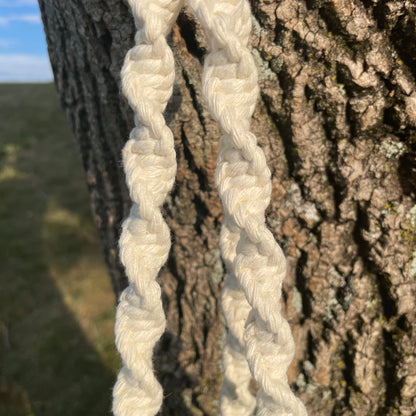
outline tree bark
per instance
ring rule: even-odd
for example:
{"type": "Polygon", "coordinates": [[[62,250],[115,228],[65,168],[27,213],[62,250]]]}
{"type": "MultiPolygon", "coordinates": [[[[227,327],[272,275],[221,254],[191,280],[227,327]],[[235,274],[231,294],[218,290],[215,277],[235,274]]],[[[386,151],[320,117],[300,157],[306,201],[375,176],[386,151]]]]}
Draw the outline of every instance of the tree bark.
{"type": "MultiPolygon", "coordinates": [[[[416,415],[416,334],[415,330],[416,272],[416,4],[409,0],[252,0],[253,28],[251,47],[258,65],[261,91],[252,126],[267,157],[273,176],[273,194],[266,220],[286,253],[289,268],[284,287],[284,312],[291,324],[298,350],[289,372],[289,381],[305,403],[311,415],[416,415]]],[[[163,208],[172,232],[173,245],[168,263],[159,275],[169,327],[155,351],[155,360],[165,392],[163,415],[217,415],[221,376],[221,349],[224,332],[219,301],[223,272],[217,240],[223,212],[213,183],[219,128],[209,117],[201,99],[201,64],[207,47],[199,26],[186,9],[180,15],[169,40],[176,58],[176,84],[166,115],[175,136],[178,164],[177,181],[163,208]]],[[[133,45],[134,23],[126,2],[119,0],[39,0],[56,85],[79,147],[91,197],[93,211],[116,295],[128,284],[118,257],[117,245],[122,221],[127,215],[130,204],[121,163],[121,150],[133,125],[133,115],[119,91],[119,74],[125,53],[133,45]]]]}

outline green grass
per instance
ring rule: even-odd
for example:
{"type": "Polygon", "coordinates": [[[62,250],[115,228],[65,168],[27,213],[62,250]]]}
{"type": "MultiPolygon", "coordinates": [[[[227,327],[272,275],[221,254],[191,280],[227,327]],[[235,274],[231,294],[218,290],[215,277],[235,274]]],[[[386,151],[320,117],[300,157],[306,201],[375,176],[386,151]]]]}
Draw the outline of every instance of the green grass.
{"type": "Polygon", "coordinates": [[[119,361],[113,343],[114,298],[101,253],[99,242],[91,217],[87,192],[80,160],[66,121],[60,108],[54,86],[50,84],[0,84],[0,364],[0,416],[67,416],[90,416],[110,414],[111,391],[119,361]]]}

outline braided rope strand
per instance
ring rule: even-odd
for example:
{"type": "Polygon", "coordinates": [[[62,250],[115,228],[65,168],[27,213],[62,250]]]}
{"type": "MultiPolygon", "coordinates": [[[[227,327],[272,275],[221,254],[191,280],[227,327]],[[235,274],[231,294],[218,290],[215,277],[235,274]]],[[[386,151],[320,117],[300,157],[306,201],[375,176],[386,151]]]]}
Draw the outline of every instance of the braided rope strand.
{"type": "Polygon", "coordinates": [[[257,416],[286,415],[303,416],[307,414],[304,406],[289,388],[286,372],[293,358],[295,348],[289,324],[281,315],[281,286],[286,273],[286,263],[284,254],[265,224],[265,210],[270,203],[271,187],[270,174],[263,151],[258,147],[256,138],[250,131],[250,120],[254,110],[258,94],[257,71],[254,60],[247,47],[251,26],[251,13],[247,0],[188,0],[189,5],[200,21],[209,43],[210,51],[205,60],[203,76],[203,92],[212,116],[219,122],[224,133],[220,140],[216,180],[217,187],[223,204],[227,223],[231,220],[240,230],[240,237],[236,247],[236,255],[233,263],[235,275],[251,307],[244,332],[247,361],[251,372],[259,387],[257,398],[257,416]]]}
{"type": "Polygon", "coordinates": [[[225,276],[221,299],[223,312],[227,327],[227,334],[224,342],[223,355],[224,378],[221,393],[220,407],[222,416],[250,416],[254,411],[256,400],[249,390],[249,384],[251,380],[251,375],[245,355],[244,340],[244,326],[251,308],[247,301],[244,293],[235,275],[233,265],[236,255],[236,248],[241,234],[240,230],[228,215],[226,215],[221,228],[220,239],[221,250],[227,272],[225,276]]]}
{"type": "Polygon", "coordinates": [[[129,286],[122,292],[117,309],[115,331],[117,348],[122,358],[123,365],[113,390],[113,412],[115,416],[153,416],[159,411],[163,398],[162,388],[153,373],[152,356],[154,346],[165,330],[165,318],[161,298],[161,289],[156,280],[159,270],[167,259],[171,243],[169,230],[159,209],[173,185],[176,171],[176,159],[173,136],[164,119],[163,112],[172,93],[174,78],[174,59],[165,37],[170,31],[182,5],[182,0],[129,0],[138,30],[135,37],[136,45],[127,53],[121,73],[123,92],[135,114],[135,126],[123,150],[123,160],[127,183],[133,203],[128,218],[124,221],[119,243],[121,259],[129,279],[129,286]]]}

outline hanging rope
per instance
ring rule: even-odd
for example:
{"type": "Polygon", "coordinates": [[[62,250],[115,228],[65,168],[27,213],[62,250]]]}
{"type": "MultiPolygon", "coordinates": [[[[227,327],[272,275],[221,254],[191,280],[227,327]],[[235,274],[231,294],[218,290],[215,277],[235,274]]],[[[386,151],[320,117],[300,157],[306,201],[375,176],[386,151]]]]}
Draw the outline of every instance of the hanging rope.
{"type": "Polygon", "coordinates": [[[117,309],[115,331],[117,348],[120,352],[123,364],[113,391],[113,411],[115,416],[154,416],[158,411],[163,401],[163,390],[153,374],[152,363],[153,348],[165,330],[165,319],[161,298],[161,290],[156,278],[161,267],[167,259],[171,243],[169,230],[159,210],[174,182],[176,170],[176,161],[173,134],[166,124],[162,114],[172,93],[174,78],[174,58],[165,38],[170,31],[181,7],[181,0],[161,0],[155,1],[129,0],[138,29],[135,39],[136,45],[127,54],[121,73],[123,92],[135,113],[135,126],[123,150],[123,160],[127,183],[133,204],[128,218],[124,221],[120,241],[120,256],[129,280],[129,286],[122,292],[117,309]]]}
{"type": "MultiPolygon", "coordinates": [[[[224,230],[230,230],[232,235],[225,233],[221,241],[224,250],[235,246],[235,238],[239,236],[232,268],[251,308],[245,325],[244,336],[246,356],[251,373],[260,388],[257,394],[257,412],[258,416],[281,415],[307,415],[302,403],[295,397],[288,384],[286,373],[294,355],[295,347],[288,322],[281,316],[281,288],[286,272],[286,263],[284,255],[265,223],[265,210],[270,203],[271,187],[270,173],[262,150],[258,147],[256,138],[250,131],[250,122],[258,96],[257,69],[253,58],[247,47],[251,26],[251,13],[247,0],[188,0],[191,8],[199,19],[209,43],[210,51],[205,59],[202,81],[204,95],[211,114],[220,125],[224,134],[220,140],[216,178],[216,182],[225,212],[224,230]],[[234,242],[225,241],[229,236],[234,242]]],[[[236,415],[228,397],[222,404],[223,414],[236,415]]],[[[236,316],[233,302],[224,302],[223,306],[228,309],[227,316],[236,316]]],[[[229,389],[225,387],[222,391],[228,396],[229,389]]],[[[251,402],[246,411],[251,412],[251,402]]]]}
{"type": "MultiPolygon", "coordinates": [[[[202,78],[203,94],[212,117],[220,124],[224,135],[220,138],[216,182],[224,208],[224,218],[220,238],[221,251],[227,270],[222,297],[222,305],[228,329],[223,354],[225,376],[221,394],[221,413],[225,416],[249,416],[257,405],[257,416],[306,416],[305,406],[294,395],[288,384],[286,373],[294,355],[295,348],[289,325],[281,314],[281,289],[286,270],[285,256],[265,224],[265,210],[270,202],[271,180],[265,157],[250,129],[250,122],[258,96],[257,70],[252,56],[247,47],[251,26],[251,13],[247,0],[187,0],[190,8],[200,21],[209,45],[202,78]],[[252,376],[260,387],[255,400],[249,391],[249,384],[252,376]]],[[[176,167],[172,133],[166,125],[162,115],[172,91],[174,72],[173,57],[165,39],[181,7],[180,1],[154,0],[129,0],[138,29],[135,47],[128,52],[122,72],[123,91],[136,114],[136,126],[123,151],[124,165],[133,205],[129,218],[125,221],[120,241],[121,257],[131,284],[121,295],[116,317],[116,343],[124,363],[114,390],[113,412],[117,416],[156,415],[162,403],[162,390],[152,371],[152,350],[166,327],[160,296],[160,288],[155,280],[160,268],[166,261],[170,245],[169,231],[160,213],[160,207],[173,184],[176,167]]]]}

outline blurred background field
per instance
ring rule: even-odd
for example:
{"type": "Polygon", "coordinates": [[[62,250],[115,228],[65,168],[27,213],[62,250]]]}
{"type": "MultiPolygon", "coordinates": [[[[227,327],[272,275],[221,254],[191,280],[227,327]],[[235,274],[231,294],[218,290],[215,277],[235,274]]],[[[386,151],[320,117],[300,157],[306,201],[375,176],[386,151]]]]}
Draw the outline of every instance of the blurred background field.
{"type": "Polygon", "coordinates": [[[0,84],[0,259],[1,263],[0,286],[0,416],[63,416],[68,415],[89,416],[110,414],[111,390],[119,364],[119,359],[114,347],[113,322],[115,300],[101,253],[99,242],[90,212],[88,196],[79,157],[67,123],[61,110],[53,84],[0,84]]]}

